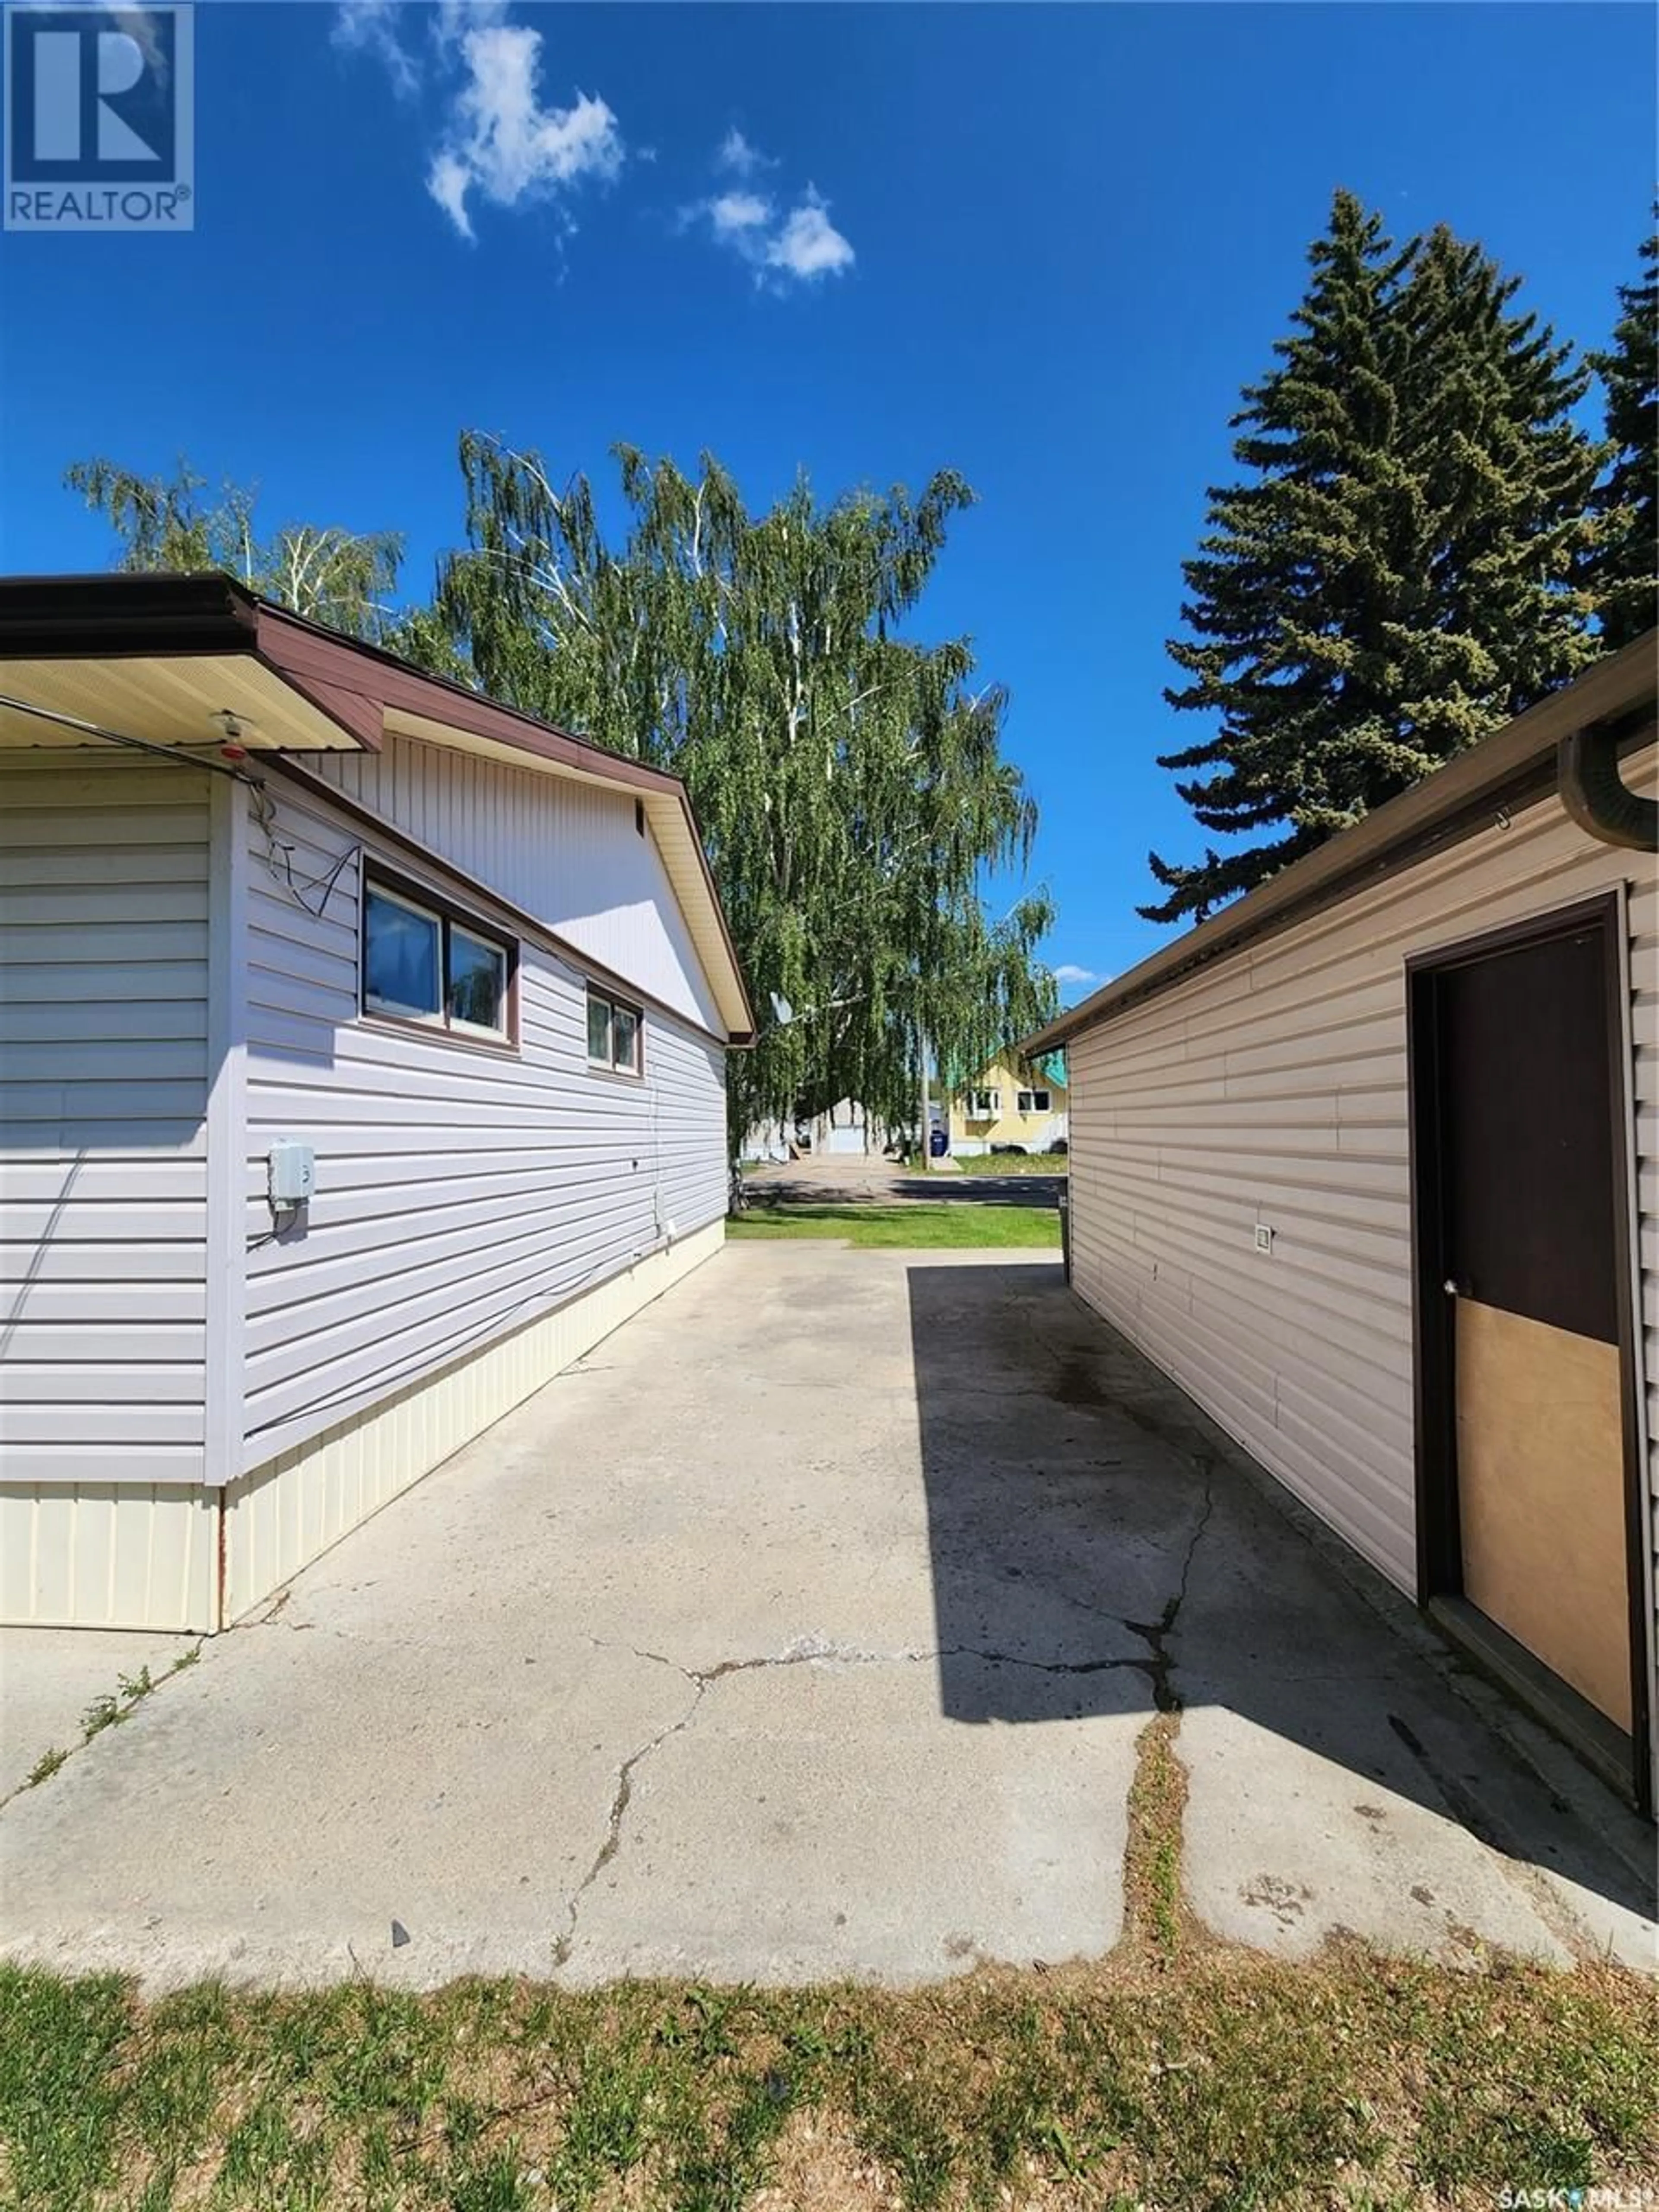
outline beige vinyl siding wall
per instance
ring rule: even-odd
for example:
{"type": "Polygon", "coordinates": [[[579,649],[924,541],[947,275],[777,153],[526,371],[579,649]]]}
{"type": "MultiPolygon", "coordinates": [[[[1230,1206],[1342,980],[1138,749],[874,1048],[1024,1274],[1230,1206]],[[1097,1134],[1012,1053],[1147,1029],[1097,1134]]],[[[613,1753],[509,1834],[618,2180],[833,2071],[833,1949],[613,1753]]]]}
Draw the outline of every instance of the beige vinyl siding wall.
{"type": "Polygon", "coordinates": [[[389,731],[378,754],[320,756],[309,763],[314,772],[474,879],[487,884],[585,953],[707,1030],[722,1031],[721,1018],[651,832],[637,827],[635,799],[630,793],[530,767],[520,768],[389,731]]]}
{"type": "Polygon", "coordinates": [[[9,1482],[166,1484],[199,1480],[203,1466],[209,827],[208,777],[193,770],[105,753],[89,756],[41,750],[0,760],[0,1186],[4,1200],[0,1261],[0,1476],[9,1482]]]}
{"type": "MultiPolygon", "coordinates": [[[[585,977],[539,945],[520,943],[520,1052],[513,1054],[360,1020],[357,1011],[362,831],[320,802],[295,797],[273,782],[276,831],[301,886],[346,863],[318,915],[271,875],[261,828],[251,824],[247,988],[247,1267],[245,1468],[255,1468],[723,1216],[726,1203],[723,1050],[670,1017],[647,1012],[644,1079],[592,1070],[586,1060],[585,977]],[[264,1156],[279,1136],[316,1147],[316,1188],[302,1231],[271,1239],[264,1156]]],[[[484,896],[461,902],[491,920],[484,896]]],[[[388,863],[410,874],[408,858],[387,853],[388,863]]]]}
{"type": "MultiPolygon", "coordinates": [[[[1405,961],[1625,884],[1630,902],[1632,1093],[1636,1107],[1648,1437],[1659,1434],[1659,892],[1651,860],[1595,842],[1572,825],[1553,797],[1249,948],[1070,1041],[1073,1271],[1078,1291],[1186,1389],[1256,1458],[1393,1581],[1411,1592],[1415,1580],[1405,961]],[[1270,1256],[1254,1249],[1258,1223],[1275,1231],[1270,1256]]],[[[1652,752],[1626,769],[1635,788],[1655,788],[1652,752]]]]}

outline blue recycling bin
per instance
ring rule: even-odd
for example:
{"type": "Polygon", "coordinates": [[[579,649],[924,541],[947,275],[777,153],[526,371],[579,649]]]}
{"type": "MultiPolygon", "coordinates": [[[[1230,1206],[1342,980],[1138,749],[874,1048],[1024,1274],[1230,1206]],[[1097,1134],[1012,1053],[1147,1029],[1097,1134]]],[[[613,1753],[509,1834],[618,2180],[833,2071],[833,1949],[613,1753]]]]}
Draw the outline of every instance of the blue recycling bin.
{"type": "Polygon", "coordinates": [[[943,1158],[948,1151],[948,1138],[946,1131],[941,1127],[935,1127],[930,1132],[929,1148],[930,1157],[943,1158]]]}

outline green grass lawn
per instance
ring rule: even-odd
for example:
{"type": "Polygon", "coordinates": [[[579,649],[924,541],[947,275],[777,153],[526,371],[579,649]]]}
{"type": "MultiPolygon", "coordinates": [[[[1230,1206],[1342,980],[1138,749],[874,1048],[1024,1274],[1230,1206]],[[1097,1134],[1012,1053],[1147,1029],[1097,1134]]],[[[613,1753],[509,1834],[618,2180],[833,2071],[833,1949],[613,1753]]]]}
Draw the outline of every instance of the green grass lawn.
{"type": "Polygon", "coordinates": [[[585,1992],[524,1982],[467,1981],[427,1996],[390,1993],[362,1981],[328,1990],[258,1995],[202,1985],[144,2004],[123,1980],[0,1967],[0,2201],[21,2212],[738,2212],[759,2203],[855,2212],[1389,2212],[1535,2201],[1509,2192],[1633,2188],[1659,2172],[1659,2033],[1651,1988],[1607,1967],[1565,1972],[1498,1960],[1463,1971],[1383,1958],[1352,1944],[1298,1967],[1217,1949],[1178,1971],[1167,1955],[1104,1967],[988,1972],[931,1990],[888,1993],[849,1984],[780,1991],[632,1981],[585,1992]]]}
{"type": "Polygon", "coordinates": [[[957,1201],[892,1204],[781,1204],[771,1208],[760,1204],[726,1221],[727,1237],[740,1241],[792,1237],[843,1240],[857,1247],[889,1249],[995,1248],[1058,1249],[1061,1241],[1058,1212],[1052,1207],[970,1203],[957,1201]]]}

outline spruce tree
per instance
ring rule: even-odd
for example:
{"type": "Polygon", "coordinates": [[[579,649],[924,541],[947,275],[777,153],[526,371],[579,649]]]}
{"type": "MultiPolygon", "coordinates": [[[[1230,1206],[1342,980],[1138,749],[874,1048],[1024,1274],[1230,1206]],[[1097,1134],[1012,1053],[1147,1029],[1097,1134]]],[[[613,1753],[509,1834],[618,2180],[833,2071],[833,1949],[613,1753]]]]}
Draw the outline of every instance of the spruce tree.
{"type": "Polygon", "coordinates": [[[1567,418],[1586,381],[1547,330],[1510,307],[1518,281],[1443,229],[1399,250],[1352,194],[1337,192],[1328,233],[1310,247],[1311,283],[1270,373],[1244,392],[1234,450],[1245,479],[1210,493],[1209,531],[1186,569],[1188,637],[1170,641],[1170,654],[1192,680],[1165,695],[1175,708],[1220,714],[1215,736],[1159,763],[1188,775],[1176,787],[1205,829],[1235,836],[1282,828],[1282,834],[1182,866],[1150,858],[1166,898],[1139,911],[1157,921],[1202,918],[1421,777],[1580,667],[1595,651],[1571,575],[1594,530],[1584,511],[1599,453],[1567,418]]]}
{"type": "Polygon", "coordinates": [[[1601,538],[1585,562],[1584,579],[1598,614],[1604,644],[1616,649],[1654,624],[1659,586],[1659,234],[1650,234],[1640,250],[1645,270],[1633,284],[1620,287],[1620,316],[1609,349],[1589,358],[1606,390],[1606,434],[1616,450],[1610,467],[1592,502],[1601,526],[1601,538]]]}

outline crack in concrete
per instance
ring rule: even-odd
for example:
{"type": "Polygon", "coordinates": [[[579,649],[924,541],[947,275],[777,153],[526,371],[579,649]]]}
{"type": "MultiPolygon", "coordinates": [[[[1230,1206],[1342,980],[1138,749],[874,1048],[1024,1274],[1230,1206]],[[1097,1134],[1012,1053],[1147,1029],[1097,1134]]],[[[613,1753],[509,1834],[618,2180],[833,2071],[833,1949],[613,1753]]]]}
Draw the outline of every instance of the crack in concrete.
{"type": "Polygon", "coordinates": [[[1147,1641],[1151,1658],[1118,1657],[1085,1661],[1038,1660],[968,1645],[884,1652],[813,1636],[802,1637],[780,1652],[744,1658],[727,1658],[704,1668],[690,1668],[664,1654],[634,1646],[607,1646],[604,1638],[589,1638],[595,1649],[623,1648],[641,1662],[669,1668],[693,1686],[693,1697],[684,1712],[629,1755],[619,1769],[604,1841],[567,1906],[567,1927],[553,1946],[553,1970],[562,1968],[571,1955],[582,1899],[619,1849],[623,1825],[632,1800],[634,1772],[647,1758],[690,1725],[714,1684],[737,1674],[811,1665],[837,1667],[912,1665],[963,1657],[1055,1675],[1085,1676],[1119,1670],[1139,1671],[1147,1677],[1158,1712],[1179,1713],[1181,1702],[1170,1679],[1174,1662],[1167,1645],[1186,1599],[1192,1566],[1214,1507],[1214,1464],[1207,1454],[1188,1447],[1204,1482],[1204,1503],[1187,1546],[1177,1586],[1156,1623],[1140,1623],[1100,1611],[1100,1614],[1147,1641]]]}
{"type": "MultiPolygon", "coordinates": [[[[764,1652],[753,1659],[720,1659],[713,1665],[697,1668],[634,1644],[610,1644],[602,1637],[587,1637],[595,1650],[623,1650],[651,1666],[665,1666],[692,1686],[691,1705],[621,1762],[602,1844],[566,1905],[566,1928],[553,1946],[553,1972],[569,1962],[583,1899],[622,1848],[622,1828],[633,1800],[635,1769],[694,1722],[714,1684],[733,1676],[800,1666],[928,1666],[943,1659],[979,1659],[986,1666],[1013,1666],[1042,1674],[1108,1674],[1125,1668],[1150,1678],[1159,1710],[1180,1710],[1164,1703],[1164,1682],[1171,1662],[1158,1650],[1150,1664],[1144,1659],[1022,1659],[1012,1652],[994,1652],[973,1644],[957,1644],[927,1651],[912,1646],[885,1653],[822,1637],[799,1637],[779,1652],[764,1652]]],[[[1186,1596],[1186,1578],[1211,1510],[1206,1507],[1192,1534],[1179,1588],[1155,1629],[1121,1620],[1121,1626],[1150,1639],[1168,1636],[1186,1596]]]]}
{"type": "MultiPolygon", "coordinates": [[[[1057,1674],[1087,1674],[1123,1668],[1145,1668],[1146,1662],[1138,1656],[1121,1656],[1081,1661],[1042,1660],[971,1645],[882,1651],[838,1644],[828,1639],[804,1637],[779,1652],[746,1658],[727,1658],[704,1668],[688,1667],[661,1654],[636,1647],[608,1645],[600,1638],[589,1639],[599,1648],[625,1649],[638,1659],[668,1667],[702,1689],[732,1674],[811,1665],[832,1668],[913,1665],[961,1658],[1057,1674]]],[[[1116,1617],[1103,1614],[1099,1617],[1116,1621],[1116,1617]]]]}
{"type": "MultiPolygon", "coordinates": [[[[552,1966],[556,1972],[567,1963],[573,1946],[582,1899],[619,1849],[623,1823],[632,1798],[633,1776],[637,1766],[665,1742],[687,1727],[701,1705],[707,1686],[698,1681],[690,1704],[683,1714],[630,1754],[620,1767],[604,1840],[588,1870],[566,1905],[567,1927],[553,1944],[552,1966]]],[[[656,1658],[659,1655],[639,1653],[641,1658],[656,1658]]]]}
{"type": "Polygon", "coordinates": [[[1168,1645],[1186,1601],[1191,1572],[1200,1544],[1206,1530],[1214,1506],[1214,1464],[1206,1455],[1194,1452],[1193,1459],[1204,1480],[1204,1502],[1190,1536],[1176,1588],[1155,1623],[1125,1620],[1123,1625],[1146,1641],[1152,1656],[1147,1661],[1137,1662],[1150,1680],[1156,1709],[1162,1713],[1179,1713],[1182,1702],[1171,1678],[1176,1661],[1168,1645]]]}
{"type": "Polygon", "coordinates": [[[52,1745],[38,1759],[30,1772],[0,1796],[0,1811],[41,1786],[83,1753],[98,1737],[129,1721],[146,1701],[155,1696],[169,1680],[198,1663],[206,1638],[200,1637],[156,1677],[150,1678],[148,1662],[143,1662],[139,1676],[117,1676],[117,1692],[101,1694],[84,1708],[79,1723],[80,1741],[62,1750],[52,1745]],[[110,1717],[89,1728],[87,1717],[100,1707],[112,1708],[110,1717]],[[129,1691],[123,1686],[128,1680],[143,1685],[129,1691]]]}

